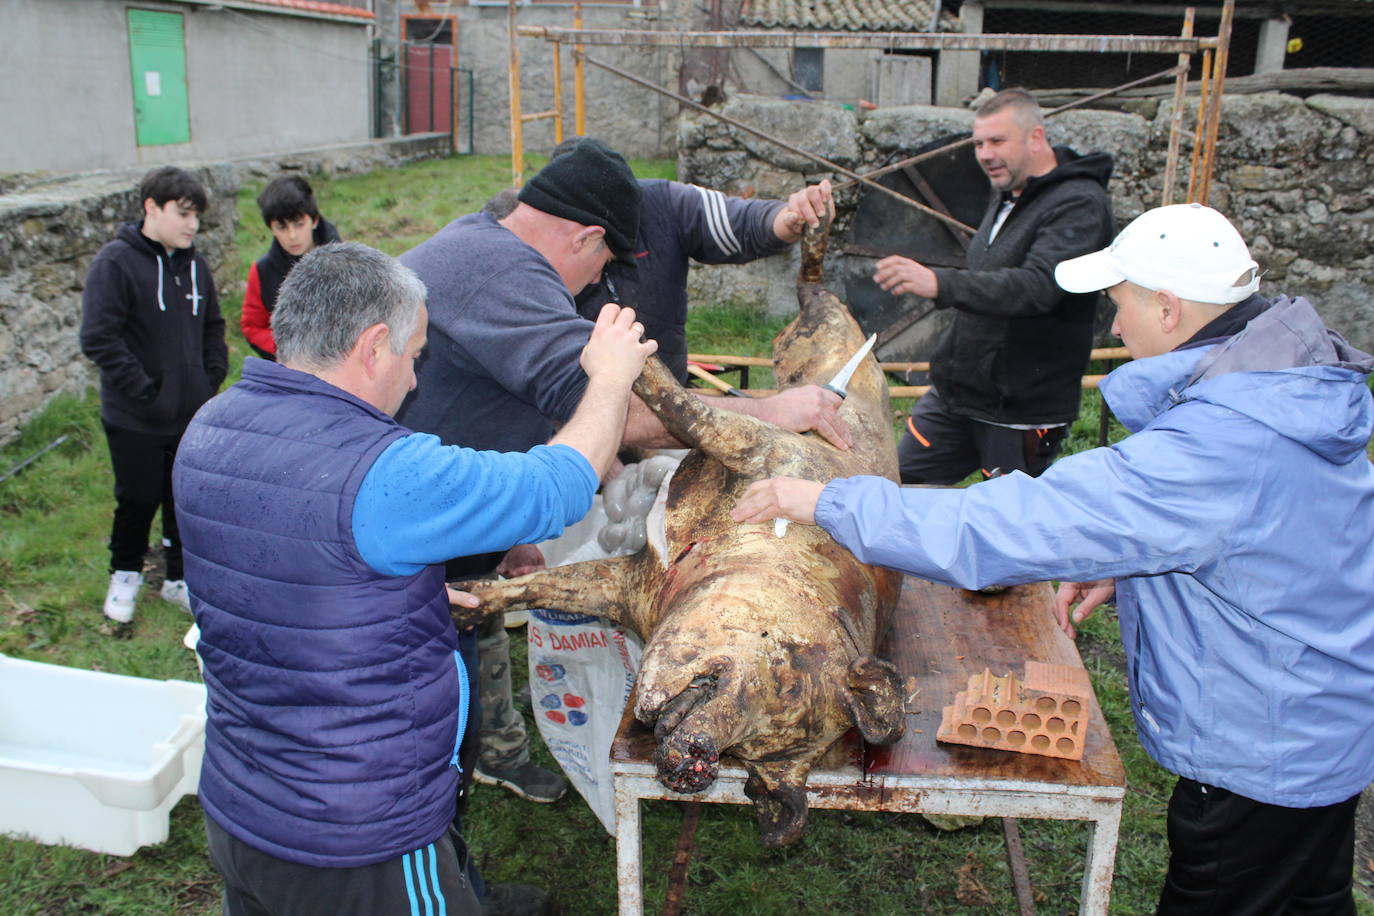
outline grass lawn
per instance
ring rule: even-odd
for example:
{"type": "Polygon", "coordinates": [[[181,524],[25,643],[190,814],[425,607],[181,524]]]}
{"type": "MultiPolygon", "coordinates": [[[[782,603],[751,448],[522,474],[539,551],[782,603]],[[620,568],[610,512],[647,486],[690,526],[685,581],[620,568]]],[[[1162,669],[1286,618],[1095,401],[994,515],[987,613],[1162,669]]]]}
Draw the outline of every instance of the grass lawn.
{"type": "MultiPolygon", "coordinates": [[[[68,442],[0,486],[0,651],[15,657],[155,678],[197,679],[193,657],[180,644],[190,619],[145,588],[132,638],[114,639],[99,610],[105,589],[111,477],[94,394],[58,400],[26,428],[19,441],[0,451],[1,471],[66,433],[68,442]]],[[[813,811],[807,836],[789,849],[769,851],[759,846],[752,808],[704,805],[683,911],[689,914],[788,914],[1011,913],[1016,910],[998,822],[943,833],[916,816],[813,811]]],[[[192,797],[175,807],[168,842],[123,858],[0,838],[0,915],[89,914],[218,914],[220,881],[208,861],[198,804],[192,797]]],[[[566,914],[606,914],[615,912],[615,845],[577,797],[547,807],[523,802],[500,790],[479,785],[469,810],[468,835],[489,880],[532,882],[552,889],[566,914]]],[[[477,208],[508,179],[506,158],[472,157],[429,162],[359,177],[314,181],[322,211],[345,235],[397,255],[422,241],[453,217],[477,208]]],[[[1147,759],[1134,738],[1115,616],[1103,611],[1084,625],[1078,642],[1128,772],[1128,783],[1111,912],[1125,915],[1152,912],[1165,865],[1164,809],[1173,779],[1147,759]]],[[[1021,821],[1027,860],[1043,913],[1076,912],[1087,828],[1082,824],[1021,821]]],[[[688,327],[694,350],[763,355],[784,321],[727,305],[694,309],[688,327]]],[[[647,910],[659,910],[683,809],[675,802],[646,803],[643,820],[647,910]]],[[[240,193],[239,276],[264,251],[270,238],[252,201],[258,187],[240,193]]],[[[1072,451],[1096,444],[1099,399],[1090,391],[1068,445],[1072,451]]],[[[226,299],[233,380],[249,350],[236,328],[242,290],[226,299]]],[[[633,162],[640,176],[672,177],[672,162],[633,162]]],[[[525,667],[523,639],[512,647],[518,671],[525,667]]],[[[765,388],[772,379],[760,373],[751,384],[765,388]]],[[[894,402],[895,418],[910,405],[894,402]]],[[[537,739],[535,753],[550,760],[537,739]]]]}

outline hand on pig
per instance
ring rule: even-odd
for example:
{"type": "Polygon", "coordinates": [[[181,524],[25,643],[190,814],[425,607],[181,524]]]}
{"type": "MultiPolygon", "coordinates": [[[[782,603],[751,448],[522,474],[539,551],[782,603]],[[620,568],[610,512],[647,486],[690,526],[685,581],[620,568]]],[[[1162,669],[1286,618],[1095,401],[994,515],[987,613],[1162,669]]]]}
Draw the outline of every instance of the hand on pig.
{"type": "Polygon", "coordinates": [[[633,309],[621,307],[613,303],[608,303],[602,307],[588,342],[581,353],[580,364],[590,379],[604,381],[627,390],[638,376],[647,358],[657,350],[657,341],[643,339],[644,326],[636,320],[633,309]]]}
{"type": "Polygon", "coordinates": [[[810,525],[815,525],[815,508],[825,484],[786,477],[776,477],[755,482],[749,486],[731,513],[732,520],[741,523],[762,523],[777,518],[784,518],[794,522],[810,525]]]}
{"type": "Polygon", "coordinates": [[[774,235],[781,241],[791,244],[800,239],[806,227],[817,228],[834,213],[833,198],[830,181],[826,179],[816,185],[810,185],[790,195],[785,207],[777,213],[773,226],[774,235]]]}
{"type": "Polygon", "coordinates": [[[795,432],[815,431],[837,448],[848,451],[853,440],[848,425],[839,417],[839,410],[844,401],[837,395],[815,384],[782,390],[778,394],[758,400],[758,418],[795,432]]]}

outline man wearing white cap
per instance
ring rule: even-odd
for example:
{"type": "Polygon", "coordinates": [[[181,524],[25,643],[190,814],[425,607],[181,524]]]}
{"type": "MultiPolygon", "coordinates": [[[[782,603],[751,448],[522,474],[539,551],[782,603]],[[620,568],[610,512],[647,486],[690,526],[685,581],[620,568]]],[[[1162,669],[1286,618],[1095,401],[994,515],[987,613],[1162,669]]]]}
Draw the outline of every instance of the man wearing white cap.
{"type": "Polygon", "coordinates": [[[736,520],[752,524],[780,517],[820,525],[863,560],[964,588],[1060,579],[1056,613],[1066,633],[1115,592],[1137,732],[1152,758],[1180,777],[1169,805],[1170,862],[1158,911],[1169,914],[1352,914],[1353,820],[1358,794],[1374,776],[1374,467],[1364,452],[1374,426],[1374,405],[1366,382],[1374,360],[1326,328],[1306,299],[1258,297],[1258,270],[1239,234],[1219,212],[1194,204],[1158,208],[1134,220],[1107,249],[1058,264],[1055,280],[1072,292],[1105,289],[1118,309],[1113,327],[1135,358],[1102,381],[1103,396],[1132,435],[1118,444],[1064,458],[1038,479],[1016,473],[964,490],[900,489],[885,479],[862,477],[819,483],[778,478],[754,484],[734,510],[736,520]]]}

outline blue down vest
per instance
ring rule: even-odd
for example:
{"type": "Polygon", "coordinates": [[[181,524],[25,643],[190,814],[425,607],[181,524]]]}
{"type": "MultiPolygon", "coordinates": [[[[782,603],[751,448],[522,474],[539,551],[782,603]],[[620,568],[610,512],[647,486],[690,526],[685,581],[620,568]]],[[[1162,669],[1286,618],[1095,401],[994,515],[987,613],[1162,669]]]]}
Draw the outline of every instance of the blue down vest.
{"type": "Polygon", "coordinates": [[[426,845],[442,835],[453,817],[458,779],[457,742],[468,701],[440,566],[406,577],[386,577],[366,565],[354,543],[350,519],[358,486],[383,449],[409,432],[373,407],[313,376],[262,360],[249,359],[241,381],[205,405],[190,424],[178,450],[174,481],[188,580],[199,628],[209,709],[199,799],[206,812],[231,835],[280,859],[320,867],[354,867],[385,861],[426,845]]]}

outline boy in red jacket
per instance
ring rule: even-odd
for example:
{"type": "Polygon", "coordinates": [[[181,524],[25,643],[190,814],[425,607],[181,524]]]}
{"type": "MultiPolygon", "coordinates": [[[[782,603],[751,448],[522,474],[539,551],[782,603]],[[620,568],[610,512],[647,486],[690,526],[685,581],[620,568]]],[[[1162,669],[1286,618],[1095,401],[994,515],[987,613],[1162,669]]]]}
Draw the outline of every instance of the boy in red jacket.
{"type": "Polygon", "coordinates": [[[320,215],[310,184],[301,176],[288,175],[275,178],[256,198],[263,220],[273,234],[274,241],[266,254],[250,267],[241,316],[241,328],[251,347],[261,357],[275,361],[276,348],[270,322],[282,281],[298,261],[314,248],[342,240],[337,229],[320,215]]]}

